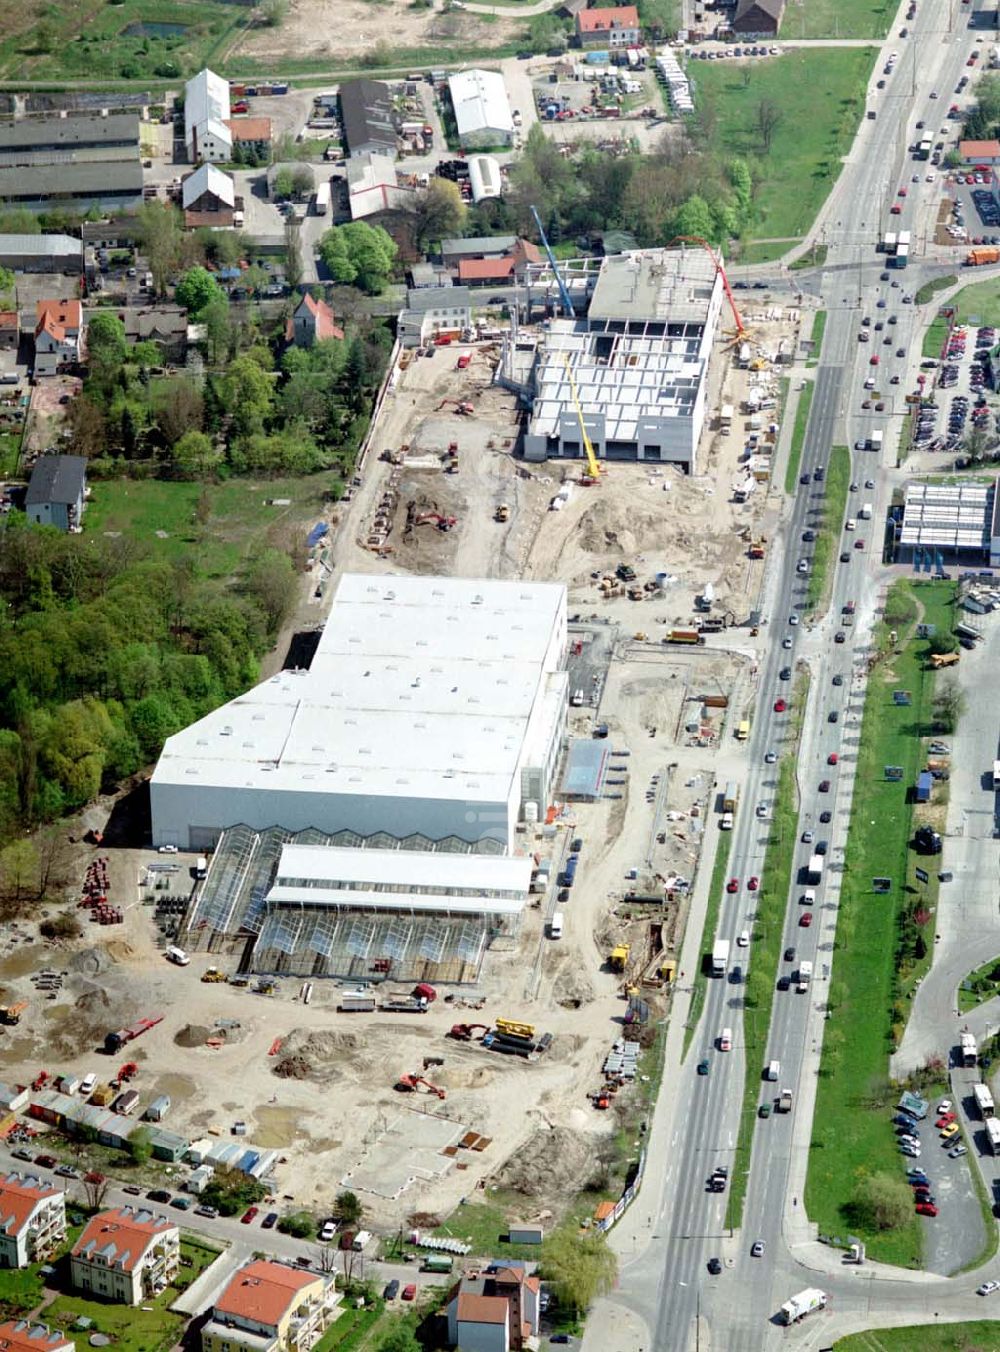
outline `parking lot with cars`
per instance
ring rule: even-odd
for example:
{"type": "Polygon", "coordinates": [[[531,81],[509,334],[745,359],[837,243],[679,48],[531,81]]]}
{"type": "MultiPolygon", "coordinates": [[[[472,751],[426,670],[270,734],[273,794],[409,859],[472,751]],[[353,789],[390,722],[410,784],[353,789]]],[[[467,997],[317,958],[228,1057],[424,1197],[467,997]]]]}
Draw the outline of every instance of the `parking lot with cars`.
{"type": "Polygon", "coordinates": [[[928,359],[924,366],[933,372],[934,389],[917,413],[913,430],[913,445],[918,451],[960,453],[970,432],[977,427],[988,433],[993,433],[997,418],[996,407],[990,391],[984,362],[985,354],[997,344],[997,330],[991,326],[960,326],[951,330],[940,360],[928,359]]]}

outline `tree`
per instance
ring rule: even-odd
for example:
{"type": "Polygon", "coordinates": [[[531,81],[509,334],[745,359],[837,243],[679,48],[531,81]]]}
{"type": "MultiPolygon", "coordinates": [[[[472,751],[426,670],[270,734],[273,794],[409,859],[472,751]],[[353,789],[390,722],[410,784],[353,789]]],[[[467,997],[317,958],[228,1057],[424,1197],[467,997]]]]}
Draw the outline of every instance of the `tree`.
{"type": "Polygon", "coordinates": [[[292,195],[300,199],[309,197],[313,193],[315,186],[315,181],[312,169],[307,164],[297,164],[292,170],[291,174],[292,184],[292,195]]]}
{"type": "Polygon", "coordinates": [[[288,0],[263,0],[259,6],[259,11],[265,23],[271,27],[279,27],[287,16],[288,8],[288,0]]]}
{"type": "Polygon", "coordinates": [[[770,99],[762,98],[757,105],[755,116],[756,127],[760,138],[764,155],[770,153],[774,135],[783,120],[783,113],[780,107],[770,99]]]}
{"type": "Polygon", "coordinates": [[[458,184],[437,176],[431,179],[427,189],[417,196],[413,209],[415,239],[420,252],[426,252],[426,245],[430,242],[461,235],[467,214],[458,184]]]}
{"type": "Polygon", "coordinates": [[[124,325],[117,315],[105,310],[99,310],[92,315],[87,326],[87,350],[89,367],[92,375],[99,385],[106,387],[116,376],[124,362],[128,351],[124,325]]]}
{"type": "Polygon", "coordinates": [[[104,412],[98,403],[86,393],[80,393],[72,400],[68,408],[67,417],[68,429],[71,433],[70,446],[74,453],[85,456],[89,459],[99,456],[107,447],[107,422],[104,412]]]}
{"type": "Polygon", "coordinates": [[[94,1211],[100,1210],[103,1204],[110,1186],[110,1179],[100,1172],[90,1171],[84,1175],[82,1182],[87,1206],[94,1211]]]}
{"type": "Polygon", "coordinates": [[[408,1324],[398,1323],[393,1325],[377,1344],[377,1352],[421,1352],[421,1344],[408,1324]]]}
{"type": "Polygon", "coordinates": [[[939,682],[934,697],[932,707],[935,724],[942,732],[952,733],[966,710],[967,700],[965,693],[954,679],[947,679],[939,682]]]}
{"type": "Polygon", "coordinates": [[[848,1214],[853,1224],[866,1231],[881,1231],[903,1227],[911,1220],[913,1203],[911,1190],[901,1177],[884,1173],[861,1176],[857,1181],[847,1206],[848,1214]]]}
{"type": "Polygon", "coordinates": [[[171,380],[168,388],[162,391],[155,405],[154,414],[158,425],[168,444],[173,445],[187,431],[201,429],[204,412],[204,400],[201,392],[194,380],[182,377],[171,380]]]}
{"type": "Polygon", "coordinates": [[[245,594],[252,596],[266,620],[269,634],[276,636],[298,598],[299,584],[292,562],[288,555],[274,549],[265,549],[254,557],[247,567],[242,580],[242,588],[245,594]]]}
{"type": "Polygon", "coordinates": [[[556,1231],[542,1244],[541,1273],[553,1287],[559,1303],[568,1309],[580,1313],[585,1312],[597,1298],[608,1293],[613,1288],[617,1275],[617,1260],[603,1235],[594,1234],[583,1236],[567,1231],[556,1231]]]}
{"type": "Polygon", "coordinates": [[[986,459],[988,455],[997,445],[997,440],[995,436],[991,435],[985,426],[975,423],[970,428],[963,438],[961,445],[964,452],[971,461],[976,462],[986,459]]]}
{"type": "Polygon", "coordinates": [[[185,272],[178,282],[174,292],[177,303],[187,309],[192,319],[198,319],[209,304],[224,296],[213,276],[204,267],[196,266],[185,272]]]}
{"type": "Polygon", "coordinates": [[[221,452],[214,447],[210,437],[198,430],[190,430],[182,435],[173,447],[172,453],[175,470],[179,478],[190,480],[200,480],[213,473],[221,463],[221,452]]]}
{"type": "Polygon", "coordinates": [[[319,244],[320,253],[334,280],[346,284],[354,284],[369,294],[380,294],[392,271],[397,252],[396,244],[382,227],[372,227],[362,220],[330,229],[322,237],[319,244]]]}
{"type": "Polygon", "coordinates": [[[209,359],[215,365],[220,364],[234,346],[235,333],[228,299],[220,289],[216,288],[216,293],[205,306],[200,319],[204,323],[209,359]]]}
{"type": "Polygon", "coordinates": [[[0,305],[4,308],[10,308],[14,302],[16,287],[16,281],[15,274],[7,268],[0,267],[0,305]]]}
{"type": "Polygon", "coordinates": [[[334,1205],[334,1216],[346,1227],[354,1227],[360,1222],[363,1212],[363,1208],[360,1200],[354,1192],[344,1190],[337,1195],[334,1205]]]}
{"type": "Polygon", "coordinates": [[[183,224],[179,210],[171,204],[156,201],[143,204],[137,215],[138,236],[142,251],[146,257],[153,277],[154,289],[160,295],[165,293],[169,276],[175,269],[181,254],[183,234],[183,224]]]}
{"type": "Polygon", "coordinates": [[[708,204],[702,196],[694,194],[683,203],[674,216],[674,230],[677,235],[686,235],[709,239],[716,238],[716,224],[708,204]]]}
{"type": "Polygon", "coordinates": [[[297,223],[286,219],[284,230],[284,239],[285,249],[284,270],[286,283],[292,291],[301,284],[304,273],[300,230],[297,223]]]}
{"type": "Polygon", "coordinates": [[[303,1239],[311,1238],[316,1234],[317,1223],[315,1217],[309,1211],[301,1210],[300,1211],[288,1213],[280,1218],[276,1225],[279,1232],[303,1239]]]}
{"type": "Polygon", "coordinates": [[[275,172],[273,184],[273,192],[275,197],[279,199],[289,199],[293,195],[294,185],[291,166],[283,166],[275,172]]]}
{"type": "Polygon", "coordinates": [[[928,652],[933,655],[945,655],[957,651],[960,646],[957,636],[952,632],[945,630],[937,630],[928,640],[928,652]]]}
{"type": "Polygon", "coordinates": [[[152,1156],[152,1141],[149,1129],[144,1126],[139,1126],[131,1135],[128,1140],[128,1150],[133,1163],[137,1165],[142,1165],[148,1162],[152,1156]]]}
{"type": "Polygon", "coordinates": [[[260,432],[271,409],[273,390],[273,379],[255,362],[244,355],[231,363],[221,384],[220,393],[224,407],[232,419],[234,431],[238,438],[244,438],[260,432]]]}

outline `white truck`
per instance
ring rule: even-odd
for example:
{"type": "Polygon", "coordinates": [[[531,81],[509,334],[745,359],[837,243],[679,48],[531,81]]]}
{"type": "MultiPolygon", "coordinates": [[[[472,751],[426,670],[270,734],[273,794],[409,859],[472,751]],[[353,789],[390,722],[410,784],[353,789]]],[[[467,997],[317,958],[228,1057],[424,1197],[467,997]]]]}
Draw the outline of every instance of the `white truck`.
{"type": "Polygon", "coordinates": [[[730,941],[726,939],[717,939],[714,944],[712,956],[712,976],[725,976],[728,969],[730,953],[730,941]]]}
{"type": "Polygon", "coordinates": [[[818,1288],[807,1288],[791,1298],[780,1307],[779,1316],[782,1323],[786,1325],[794,1324],[809,1314],[826,1307],[828,1299],[827,1294],[818,1288]]]}
{"type": "Polygon", "coordinates": [[[865,502],[861,507],[858,514],[860,519],[865,520],[871,520],[873,513],[873,504],[869,502],[865,502]]]}
{"type": "Polygon", "coordinates": [[[798,972],[797,990],[800,994],[806,992],[811,981],[813,969],[811,961],[803,960],[800,964],[798,972]]]}
{"type": "Polygon", "coordinates": [[[821,882],[823,874],[824,858],[818,854],[813,854],[810,858],[806,869],[807,881],[810,885],[815,885],[821,882]]]}
{"type": "Polygon", "coordinates": [[[320,216],[325,216],[329,213],[331,205],[331,185],[329,179],[324,179],[319,185],[316,191],[314,204],[316,214],[320,216]]]}

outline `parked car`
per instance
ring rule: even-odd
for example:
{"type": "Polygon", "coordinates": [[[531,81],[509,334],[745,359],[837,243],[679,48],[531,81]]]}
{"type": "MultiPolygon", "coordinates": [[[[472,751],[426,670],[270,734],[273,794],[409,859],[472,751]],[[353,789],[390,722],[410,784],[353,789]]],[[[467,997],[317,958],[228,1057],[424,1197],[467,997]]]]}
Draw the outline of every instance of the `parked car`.
{"type": "Polygon", "coordinates": [[[259,1207],[251,1205],[240,1219],[242,1224],[251,1224],[259,1213],[259,1207]]]}
{"type": "Polygon", "coordinates": [[[386,1286],[384,1290],[383,1297],[386,1301],[394,1300],[398,1295],[400,1288],[400,1284],[398,1280],[392,1279],[386,1286]]]}
{"type": "Polygon", "coordinates": [[[415,1284],[411,1283],[405,1286],[402,1292],[401,1299],[405,1301],[415,1301],[417,1289],[415,1284]]]}
{"type": "Polygon", "coordinates": [[[269,1212],[262,1222],[262,1229],[270,1229],[274,1227],[278,1220],[278,1212],[269,1212]]]}
{"type": "Polygon", "coordinates": [[[211,1219],[217,1217],[218,1213],[216,1208],[206,1204],[202,1204],[194,1208],[194,1214],[200,1216],[211,1219]]]}

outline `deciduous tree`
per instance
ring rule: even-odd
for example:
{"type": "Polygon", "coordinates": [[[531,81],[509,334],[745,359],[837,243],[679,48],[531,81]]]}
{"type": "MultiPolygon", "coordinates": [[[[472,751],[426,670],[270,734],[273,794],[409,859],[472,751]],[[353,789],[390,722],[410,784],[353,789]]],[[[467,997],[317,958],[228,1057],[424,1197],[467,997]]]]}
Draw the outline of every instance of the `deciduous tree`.
{"type": "Polygon", "coordinates": [[[613,1288],[617,1273],[617,1261],[604,1236],[597,1234],[581,1236],[568,1230],[555,1231],[544,1241],[541,1262],[541,1273],[552,1286],[561,1305],[568,1309],[581,1313],[586,1311],[597,1298],[608,1293],[613,1288]]]}

